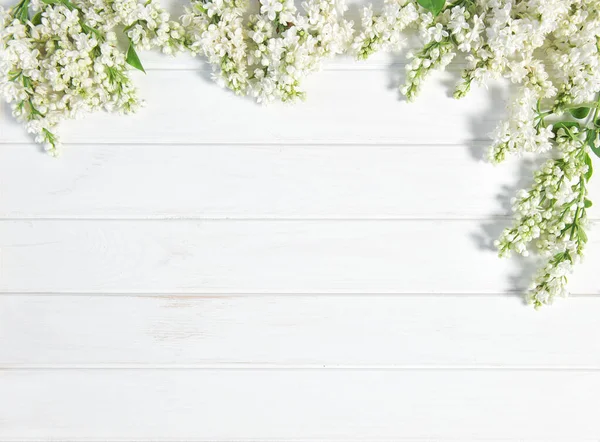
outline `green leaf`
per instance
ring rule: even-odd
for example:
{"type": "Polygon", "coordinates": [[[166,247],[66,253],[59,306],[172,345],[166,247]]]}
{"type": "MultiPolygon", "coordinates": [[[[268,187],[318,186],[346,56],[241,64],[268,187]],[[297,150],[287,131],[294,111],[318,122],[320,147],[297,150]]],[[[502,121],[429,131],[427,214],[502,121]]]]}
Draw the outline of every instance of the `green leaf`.
{"type": "Polygon", "coordinates": [[[61,5],[61,4],[67,7],[68,9],[73,10],[77,9],[77,7],[72,3],[68,0],[42,0],[42,3],[49,5],[61,5]]]}
{"type": "Polygon", "coordinates": [[[584,243],[587,243],[588,241],[588,237],[584,229],[580,228],[579,227],[578,232],[580,240],[584,243]]]}
{"type": "Polygon", "coordinates": [[[427,10],[433,13],[434,16],[438,15],[443,9],[445,5],[445,0],[417,0],[418,4],[420,5],[427,10]]]}
{"type": "Polygon", "coordinates": [[[563,122],[558,122],[553,124],[553,131],[555,135],[557,135],[560,128],[564,128],[568,133],[571,128],[576,128],[580,129],[580,124],[576,122],[566,121],[561,121],[563,122]]]}
{"type": "Polygon", "coordinates": [[[586,152],[584,160],[586,165],[588,166],[588,170],[584,176],[584,177],[588,182],[593,174],[593,166],[591,157],[586,152]]]}
{"type": "Polygon", "coordinates": [[[14,15],[13,16],[23,23],[26,23],[29,19],[29,0],[24,1],[18,5],[14,11],[14,15]]]}
{"type": "Polygon", "coordinates": [[[104,42],[104,37],[102,33],[96,29],[89,26],[82,22],[81,21],[81,26],[83,31],[88,34],[93,34],[99,42],[104,42]]]}
{"type": "Polygon", "coordinates": [[[593,205],[591,200],[587,199],[585,199],[584,202],[584,206],[586,209],[592,207],[592,205],[593,205]]]}
{"type": "Polygon", "coordinates": [[[596,147],[595,142],[598,138],[598,131],[591,130],[588,132],[587,143],[588,145],[591,150],[596,156],[600,157],[600,148],[596,147]]]}
{"type": "Polygon", "coordinates": [[[29,15],[28,7],[23,7],[23,8],[20,13],[20,21],[24,23],[28,21],[29,15]]]}
{"type": "Polygon", "coordinates": [[[35,14],[31,21],[32,21],[33,25],[37,26],[37,25],[41,24],[42,14],[42,12],[37,12],[39,13],[35,14]]]}
{"type": "Polygon", "coordinates": [[[133,43],[130,40],[130,44],[128,49],[126,58],[126,62],[133,67],[145,73],[145,71],[139,58],[135,50],[133,43]]]}
{"type": "Polygon", "coordinates": [[[72,3],[68,0],[61,0],[61,1],[65,6],[71,10],[74,10],[78,8],[72,3]]]}
{"type": "Polygon", "coordinates": [[[574,118],[578,119],[582,119],[586,118],[589,114],[591,109],[588,107],[578,107],[580,108],[570,109],[569,111],[574,118]]]}

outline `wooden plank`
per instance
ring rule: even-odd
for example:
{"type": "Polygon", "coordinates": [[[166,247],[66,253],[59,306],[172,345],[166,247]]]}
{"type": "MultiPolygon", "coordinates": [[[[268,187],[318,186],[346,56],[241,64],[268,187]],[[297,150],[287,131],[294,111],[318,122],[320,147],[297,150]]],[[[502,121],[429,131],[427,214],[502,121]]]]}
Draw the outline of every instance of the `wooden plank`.
{"type": "Polygon", "coordinates": [[[568,441],[594,440],[600,435],[600,422],[597,417],[600,406],[600,372],[538,371],[472,371],[252,370],[107,370],[38,370],[34,371],[6,371],[0,377],[1,397],[16,399],[0,401],[0,438],[4,440],[182,440],[397,440],[403,439],[476,441],[494,439],[568,441]]]}
{"type": "MultiPolygon", "coordinates": [[[[510,200],[517,187],[526,185],[531,178],[530,163],[516,160],[498,167],[475,160],[474,155],[486,149],[482,143],[477,149],[463,145],[433,146],[298,146],[214,145],[210,146],[176,145],[161,146],[153,145],[136,146],[88,145],[72,146],[60,161],[52,161],[34,150],[18,145],[0,146],[0,218],[301,218],[305,219],[324,218],[478,218],[510,214],[510,200]]],[[[591,193],[600,195],[600,180],[592,180],[591,193]]],[[[591,216],[598,214],[593,206],[591,216]]]]}
{"type": "MultiPolygon", "coordinates": [[[[498,293],[522,288],[530,283],[531,261],[501,260],[488,245],[505,225],[506,221],[292,221],[89,221],[0,221],[0,292],[82,292],[95,293],[116,292],[141,293],[498,293]]],[[[587,261],[578,268],[570,286],[575,293],[598,294],[596,262],[600,259],[600,235],[594,223],[589,232],[590,241],[587,261]]]]}
{"type": "Polygon", "coordinates": [[[228,367],[408,367],[439,368],[443,367],[600,368],[600,324],[597,317],[600,297],[577,297],[541,313],[525,307],[519,299],[505,296],[422,296],[341,295],[301,296],[122,296],[52,296],[0,295],[0,368],[58,366],[68,367],[163,366],[228,367]]]}
{"type": "MultiPolygon", "coordinates": [[[[344,71],[325,71],[311,77],[307,83],[309,98],[306,102],[291,106],[281,103],[261,107],[249,99],[240,98],[205,79],[196,71],[167,71],[134,74],[149,105],[136,115],[126,117],[104,113],[89,115],[80,120],[67,122],[62,126],[63,141],[71,143],[154,143],[167,144],[186,143],[195,144],[236,143],[257,144],[266,143],[278,145],[290,144],[333,143],[368,144],[385,143],[430,144],[455,144],[467,141],[486,139],[504,113],[505,104],[502,98],[507,91],[499,84],[492,87],[492,93],[486,89],[477,89],[464,100],[455,100],[449,96],[448,82],[456,76],[450,73],[437,76],[427,85],[421,98],[414,103],[401,102],[396,89],[389,89],[390,73],[382,70],[344,71]],[[432,111],[444,117],[431,122],[432,111]]],[[[38,150],[24,131],[8,114],[7,106],[0,106],[2,126],[0,133],[0,143],[28,143],[24,148],[38,150]]]]}

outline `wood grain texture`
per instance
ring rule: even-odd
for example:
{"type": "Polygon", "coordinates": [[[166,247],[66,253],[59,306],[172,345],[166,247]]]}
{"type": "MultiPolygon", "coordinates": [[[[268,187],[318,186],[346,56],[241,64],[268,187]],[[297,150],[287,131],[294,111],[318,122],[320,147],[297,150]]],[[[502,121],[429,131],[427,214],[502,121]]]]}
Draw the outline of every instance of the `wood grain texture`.
{"type": "MultiPolygon", "coordinates": [[[[287,145],[275,146],[253,145],[84,145],[70,146],[60,161],[54,161],[23,145],[0,145],[0,218],[124,218],[157,219],[163,218],[308,219],[393,219],[422,218],[437,219],[485,218],[510,215],[510,201],[517,188],[530,185],[532,161],[515,159],[499,166],[476,160],[486,149],[484,142],[473,145],[406,145],[390,146],[368,145],[287,145]]],[[[591,181],[590,196],[600,195],[600,181],[591,181]]],[[[599,216],[595,205],[590,211],[590,218],[599,216]]]]}
{"type": "MultiPolygon", "coordinates": [[[[261,221],[98,221],[0,221],[0,292],[169,293],[355,293],[499,293],[524,289],[530,283],[533,261],[499,260],[490,243],[507,221],[440,221],[418,220],[396,221],[261,221]]],[[[578,268],[571,285],[573,293],[598,294],[595,264],[600,257],[600,236],[596,224],[591,224],[588,260],[578,268]]]]}
{"type": "Polygon", "coordinates": [[[447,370],[435,371],[273,370],[36,370],[4,372],[0,378],[1,397],[19,398],[14,401],[0,401],[0,438],[21,440],[45,438],[64,440],[318,440],[399,440],[403,439],[479,441],[493,439],[564,441],[593,441],[600,433],[600,423],[597,417],[600,404],[600,372],[507,371],[503,372],[447,370]]]}
{"type": "MultiPolygon", "coordinates": [[[[148,75],[133,73],[148,106],[133,117],[97,114],[63,125],[65,149],[60,161],[44,156],[8,114],[7,106],[0,106],[0,440],[152,441],[247,440],[542,441],[596,441],[600,439],[600,332],[597,270],[600,254],[598,222],[591,226],[589,255],[571,282],[574,298],[538,313],[523,305],[519,293],[528,284],[535,265],[521,260],[499,260],[489,244],[509,222],[509,200],[515,189],[530,182],[531,163],[516,159],[495,168],[481,161],[490,133],[502,117],[510,88],[502,81],[474,91],[463,101],[449,98],[460,67],[432,77],[416,104],[402,102],[396,88],[406,60],[397,55],[379,55],[362,64],[342,57],[331,61],[307,80],[308,101],[295,106],[273,105],[264,108],[226,92],[208,80],[210,69],[203,61],[185,56],[174,58],[141,53],[148,75]]],[[[165,6],[177,16],[184,5],[180,0],[165,0],[165,6]]],[[[591,185],[592,199],[600,192],[596,181],[591,185]]]]}
{"type": "MultiPolygon", "coordinates": [[[[390,73],[384,70],[352,71],[323,71],[307,79],[309,100],[295,105],[277,104],[261,107],[249,99],[243,99],[222,89],[195,71],[167,71],[134,74],[148,106],[135,115],[125,117],[104,113],[97,113],[80,120],[67,122],[62,126],[62,140],[69,143],[155,143],[159,144],[192,143],[300,144],[323,143],[365,144],[386,143],[429,144],[455,144],[467,141],[486,139],[504,113],[504,103],[500,98],[508,92],[503,84],[493,85],[492,93],[482,88],[475,90],[464,100],[455,100],[447,94],[451,89],[447,82],[454,78],[453,73],[435,76],[424,90],[421,99],[414,103],[401,102],[397,89],[389,89],[390,73]],[[446,117],[437,120],[434,129],[422,126],[422,122],[430,120],[431,100],[435,100],[436,113],[446,117]]],[[[30,137],[8,116],[6,107],[2,106],[0,117],[3,121],[0,137],[3,142],[30,143],[30,137]]]]}
{"type": "Polygon", "coordinates": [[[519,297],[497,296],[424,296],[340,295],[301,296],[279,295],[242,296],[213,295],[197,296],[166,295],[162,296],[89,296],[78,294],[72,296],[0,295],[0,368],[37,367],[95,367],[99,368],[159,366],[230,367],[293,367],[316,368],[330,367],[429,368],[467,367],[484,368],[555,368],[600,369],[600,342],[598,334],[599,297],[575,297],[546,312],[539,312],[524,307],[519,297]]]}

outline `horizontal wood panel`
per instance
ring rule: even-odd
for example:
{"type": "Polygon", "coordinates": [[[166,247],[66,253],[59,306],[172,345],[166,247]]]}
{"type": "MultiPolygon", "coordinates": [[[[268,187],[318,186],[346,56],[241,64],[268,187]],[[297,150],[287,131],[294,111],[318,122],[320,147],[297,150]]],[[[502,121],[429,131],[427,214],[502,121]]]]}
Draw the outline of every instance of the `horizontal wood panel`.
{"type": "MultiPolygon", "coordinates": [[[[274,105],[263,107],[218,88],[210,79],[210,67],[200,58],[143,53],[141,59],[149,74],[133,73],[148,106],[131,118],[99,113],[65,125],[59,130],[66,145],[62,159],[56,161],[42,154],[0,104],[0,230],[0,440],[343,440],[462,441],[501,440],[576,441],[600,439],[600,364],[596,264],[600,258],[600,236],[593,227],[587,264],[579,268],[571,288],[582,295],[539,313],[524,306],[516,291],[529,283],[531,265],[498,259],[488,245],[508,220],[474,221],[508,215],[507,199],[530,178],[529,166],[517,160],[497,168],[478,162],[491,131],[502,117],[509,88],[503,83],[491,83],[490,90],[476,89],[463,101],[450,98],[461,65],[433,77],[415,104],[401,102],[397,88],[404,71],[405,55],[377,54],[366,63],[338,56],[305,81],[309,100],[296,106],[274,105]]],[[[177,17],[185,2],[165,0],[163,4],[177,17]]]]}
{"type": "Polygon", "coordinates": [[[69,440],[297,440],[375,440],[403,439],[471,441],[497,439],[564,441],[592,440],[600,435],[600,422],[597,417],[600,406],[600,372],[496,371],[443,371],[269,370],[265,371],[159,370],[111,370],[105,371],[37,370],[33,371],[6,371],[0,377],[0,391],[3,397],[16,399],[0,401],[0,438],[4,440],[50,439],[69,440]]]}
{"type": "MultiPolygon", "coordinates": [[[[138,146],[94,145],[71,146],[58,162],[21,145],[0,146],[0,217],[7,218],[250,218],[476,218],[510,214],[509,202],[518,187],[527,185],[531,178],[530,162],[514,160],[500,166],[494,166],[477,160],[477,156],[486,150],[485,143],[474,146],[457,145],[397,146],[367,146],[317,145],[313,146],[199,145],[138,146]]],[[[600,194],[600,180],[592,180],[591,195],[600,194]]]]}
{"type": "MultiPolygon", "coordinates": [[[[530,283],[531,261],[500,260],[489,244],[506,224],[506,220],[488,221],[180,221],[0,221],[0,292],[58,292],[251,293],[496,293],[523,288],[530,283]]],[[[595,225],[591,228],[588,260],[579,267],[571,285],[575,293],[599,293],[594,262],[600,258],[600,235],[595,225]]]]}
{"type": "MultiPolygon", "coordinates": [[[[427,85],[421,98],[414,103],[401,102],[396,88],[390,89],[390,73],[385,71],[349,71],[341,72],[325,71],[311,77],[307,83],[309,97],[306,102],[294,105],[278,104],[260,106],[249,99],[241,98],[222,89],[196,71],[155,71],[145,75],[139,71],[134,74],[149,105],[137,114],[127,117],[99,112],[76,121],[65,122],[61,130],[63,141],[71,143],[152,143],[163,144],[186,143],[220,144],[227,143],[281,144],[340,143],[363,144],[390,143],[427,144],[435,143],[450,144],[486,139],[504,113],[506,88],[492,85],[492,92],[479,88],[463,100],[455,100],[449,96],[448,82],[454,75],[449,73],[437,76],[427,85]]],[[[0,140],[4,143],[28,143],[24,148],[37,150],[23,129],[10,117],[6,106],[0,106],[2,126],[0,140]]]]}
{"type": "Polygon", "coordinates": [[[517,297],[485,295],[461,296],[324,295],[314,296],[123,296],[50,296],[0,295],[0,368],[56,366],[85,367],[139,366],[258,367],[265,366],[326,367],[523,367],[600,368],[600,347],[598,317],[599,297],[575,297],[555,308],[540,312],[524,307],[517,297]]]}

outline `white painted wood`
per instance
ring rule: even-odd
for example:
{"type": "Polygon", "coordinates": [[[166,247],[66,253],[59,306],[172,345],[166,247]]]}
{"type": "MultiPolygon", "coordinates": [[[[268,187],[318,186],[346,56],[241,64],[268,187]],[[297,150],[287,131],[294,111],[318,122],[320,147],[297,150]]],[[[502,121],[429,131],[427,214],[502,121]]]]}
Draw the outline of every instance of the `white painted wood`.
{"type": "MultiPolygon", "coordinates": [[[[328,221],[91,221],[0,221],[0,249],[2,253],[0,287],[1,292],[42,292],[213,293],[498,293],[522,288],[530,283],[531,261],[501,260],[490,247],[490,242],[506,224],[505,220],[493,221],[328,221]]],[[[575,293],[598,294],[596,262],[600,257],[600,235],[596,224],[590,227],[588,260],[578,268],[570,286],[575,293]]]]}
{"type": "Polygon", "coordinates": [[[592,441],[600,436],[600,373],[594,372],[432,370],[434,371],[293,370],[36,370],[32,371],[6,371],[0,378],[0,392],[4,398],[15,399],[0,401],[0,439],[36,440],[40,438],[56,440],[301,440],[453,440],[468,441],[495,440],[592,441]]]}
{"type": "MultiPolygon", "coordinates": [[[[401,102],[396,87],[405,59],[383,53],[364,63],[337,57],[307,80],[308,101],[298,105],[261,107],[232,95],[207,80],[209,69],[201,59],[141,54],[149,75],[134,74],[148,106],[132,118],[99,113],[63,126],[65,153],[59,161],[43,155],[1,105],[0,119],[0,440],[452,440],[575,441],[600,439],[600,378],[597,267],[600,257],[598,227],[592,227],[587,262],[578,269],[570,288],[581,295],[539,313],[523,305],[516,293],[530,281],[531,264],[497,259],[488,244],[507,223],[507,200],[515,186],[528,182],[529,172],[520,160],[495,168],[479,161],[490,132],[503,115],[508,88],[502,83],[475,90],[463,101],[449,98],[459,68],[433,77],[415,104],[401,102]]],[[[183,1],[165,0],[166,8],[179,15],[183,1]]]]}
{"type": "MultiPolygon", "coordinates": [[[[390,73],[384,70],[363,71],[325,71],[309,78],[307,84],[309,99],[296,105],[276,104],[261,107],[249,99],[243,99],[220,88],[196,71],[154,71],[145,75],[140,72],[134,74],[148,105],[136,115],[126,117],[104,113],[89,115],[78,121],[65,122],[61,130],[63,141],[71,143],[155,143],[159,144],[178,143],[263,143],[279,145],[289,144],[334,143],[363,144],[367,143],[454,144],[472,140],[486,139],[504,113],[504,102],[500,99],[507,90],[499,85],[490,91],[478,89],[461,101],[450,97],[447,82],[454,75],[446,74],[434,77],[424,90],[421,99],[413,103],[401,102],[397,88],[389,89],[390,73]],[[436,119],[434,130],[422,124],[431,119],[432,99],[435,103],[436,113],[445,117],[436,119]]],[[[35,149],[25,131],[8,116],[6,106],[0,106],[3,124],[0,130],[0,139],[6,143],[13,142],[28,143],[24,148],[35,149]]]]}
{"type": "MultiPolygon", "coordinates": [[[[525,161],[510,161],[499,167],[473,159],[486,148],[480,144],[475,147],[460,145],[432,146],[324,145],[307,146],[221,145],[145,145],[141,146],[85,145],[72,146],[59,161],[51,161],[34,149],[20,145],[0,146],[0,217],[7,218],[161,218],[172,217],[195,218],[433,218],[477,218],[510,214],[509,201],[516,187],[526,185],[531,179],[529,167],[525,161]]],[[[591,194],[600,194],[600,180],[591,184],[591,194]]],[[[590,215],[595,216],[597,210],[593,207],[590,215]]]]}
{"type": "Polygon", "coordinates": [[[543,312],[524,307],[518,297],[484,295],[462,296],[389,296],[374,295],[292,296],[288,295],[232,296],[223,295],[189,296],[87,296],[78,294],[73,296],[9,295],[0,296],[0,367],[116,367],[120,366],[271,367],[412,367],[435,368],[451,367],[538,368],[600,368],[600,343],[598,332],[599,297],[575,297],[543,312]]]}

